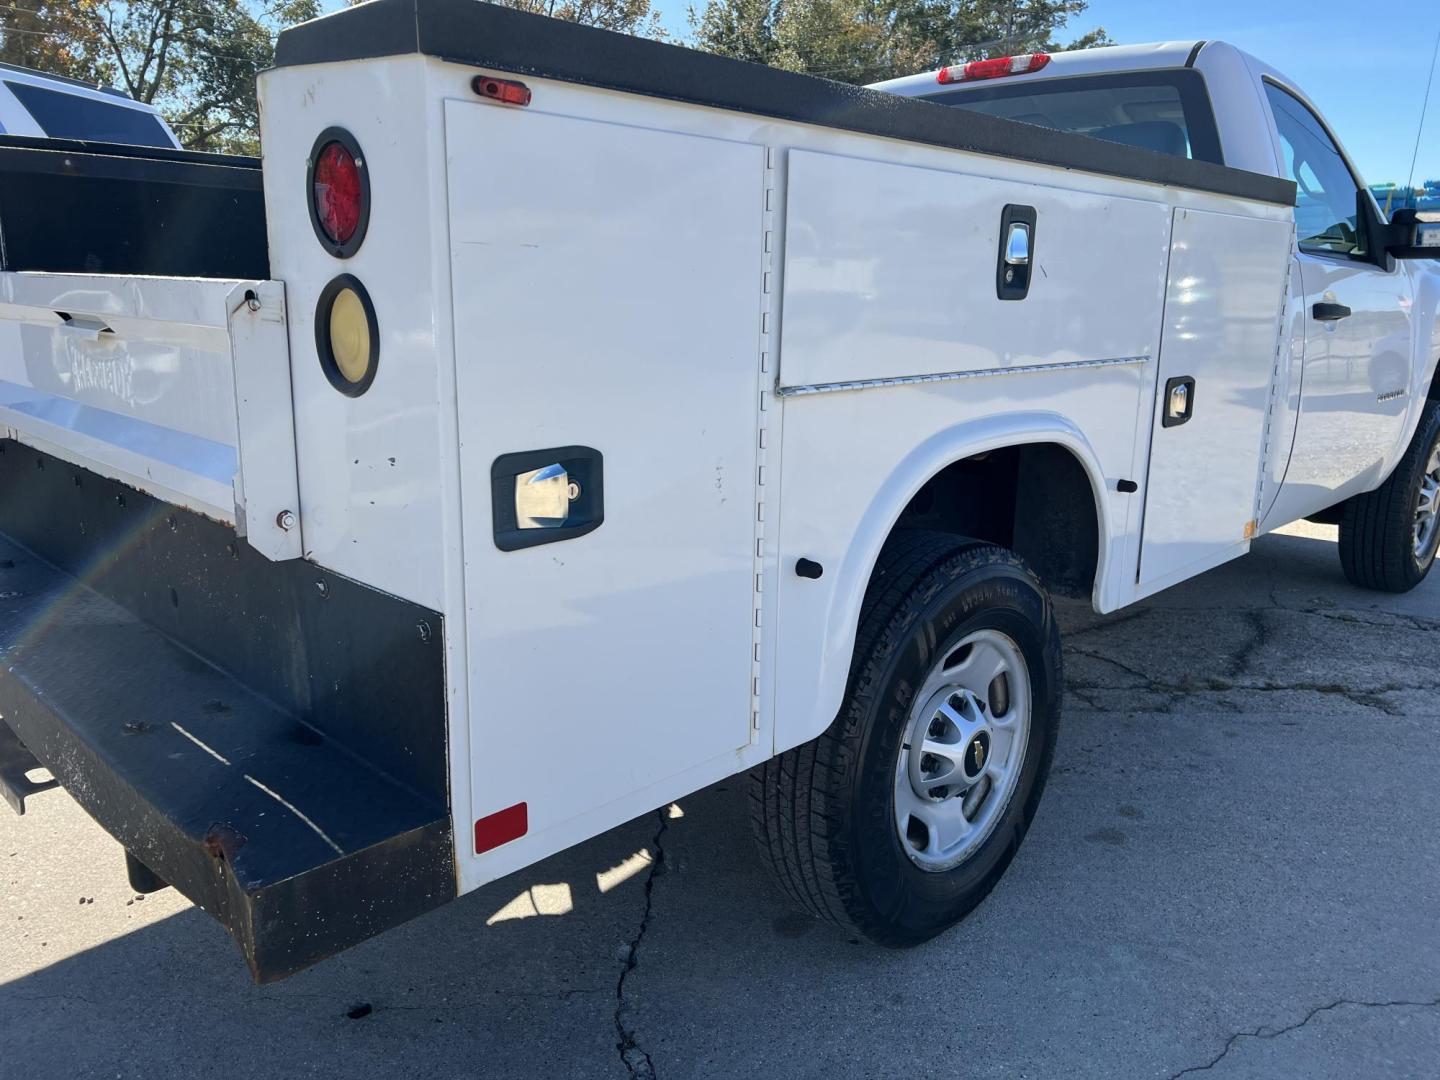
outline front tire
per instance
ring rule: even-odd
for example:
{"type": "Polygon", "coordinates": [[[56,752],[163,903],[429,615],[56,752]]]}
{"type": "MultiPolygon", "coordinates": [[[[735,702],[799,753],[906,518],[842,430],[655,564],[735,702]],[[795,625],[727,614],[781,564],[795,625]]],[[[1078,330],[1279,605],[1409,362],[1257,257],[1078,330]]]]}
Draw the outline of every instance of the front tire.
{"type": "Polygon", "coordinates": [[[1426,578],[1434,564],[1440,543],[1440,400],[1426,403],[1419,426],[1408,450],[1388,480],[1375,491],[1356,496],[1345,503],[1339,531],[1339,548],[1344,574],[1357,587],[1400,594],[1416,587],[1426,578]]]}
{"type": "Polygon", "coordinates": [[[885,547],[864,601],[845,701],[830,728],[815,740],[780,755],[752,772],[752,823],[762,856],[786,891],[808,911],[883,946],[909,946],[928,940],[961,919],[989,894],[1015,855],[1037,808],[1052,760],[1060,711],[1062,678],[1059,637],[1048,595],[1039,581],[1013,553],[995,546],[919,531],[899,534],[885,547]]]}

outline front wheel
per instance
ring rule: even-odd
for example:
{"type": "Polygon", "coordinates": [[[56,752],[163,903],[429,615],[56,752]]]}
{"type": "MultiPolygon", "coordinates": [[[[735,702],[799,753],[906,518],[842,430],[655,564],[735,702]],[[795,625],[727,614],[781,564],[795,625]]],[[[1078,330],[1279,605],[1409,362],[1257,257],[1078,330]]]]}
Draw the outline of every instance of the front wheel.
{"type": "Polygon", "coordinates": [[[1345,502],[1339,530],[1339,550],[1345,575],[1351,583],[1364,588],[1395,593],[1410,591],[1424,580],[1435,563],[1440,541],[1440,401],[1428,401],[1409,449],[1386,483],[1375,491],[1357,496],[1345,502]]]}
{"type": "Polygon", "coordinates": [[[780,755],[752,772],[752,822],[762,856],[787,892],[812,913],[885,946],[922,943],[955,923],[982,901],[1012,861],[1035,813],[1053,756],[1061,699],[1061,660],[1058,631],[1046,591],[1015,554],[1000,548],[925,531],[897,535],[883,553],[863,604],[847,696],[835,721],[818,739],[780,755]]]}

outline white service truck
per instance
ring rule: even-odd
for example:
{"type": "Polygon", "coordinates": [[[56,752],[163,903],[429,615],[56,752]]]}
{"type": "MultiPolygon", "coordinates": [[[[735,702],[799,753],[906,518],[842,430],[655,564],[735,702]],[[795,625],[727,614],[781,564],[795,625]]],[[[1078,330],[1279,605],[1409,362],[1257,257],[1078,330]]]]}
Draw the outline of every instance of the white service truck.
{"type": "Polygon", "coordinates": [[[99,147],[0,144],[0,427],[0,704],[8,794],[19,805],[49,771],[125,848],[136,887],[174,886],[229,927],[258,980],[277,979],[454,897],[725,777],[747,770],[760,851],[801,905],[885,946],[924,942],[979,904],[1012,860],[1035,812],[1053,756],[1063,688],[1052,594],[1081,595],[1109,613],[1245,553],[1255,536],[1307,515],[1339,521],[1344,573],[1378,590],[1415,586],[1436,558],[1440,444],[1434,226],[1407,212],[1386,220],[1315,109],[1285,77],[1223,43],[1189,43],[986,60],[865,90],[462,0],[375,0],[285,32],[260,86],[264,158],[260,163],[99,147]],[[8,192],[30,183],[55,242],[12,246],[29,221],[8,192]],[[145,204],[150,220],[94,208],[145,204]]]}

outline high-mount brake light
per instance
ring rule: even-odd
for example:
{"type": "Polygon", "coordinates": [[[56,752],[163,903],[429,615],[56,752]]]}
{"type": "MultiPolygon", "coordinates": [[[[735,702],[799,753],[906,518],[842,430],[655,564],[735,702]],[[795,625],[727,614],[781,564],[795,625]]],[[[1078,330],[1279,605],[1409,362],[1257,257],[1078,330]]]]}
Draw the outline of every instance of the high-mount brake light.
{"type": "Polygon", "coordinates": [[[485,76],[476,76],[472,81],[473,90],[481,96],[507,104],[522,106],[528,106],[533,98],[529,88],[522,82],[485,76]]]}
{"type": "Polygon", "coordinates": [[[330,128],[322,133],[312,148],[307,177],[311,222],[317,237],[326,250],[338,258],[348,258],[357,251],[364,239],[370,211],[370,194],[367,168],[358,144],[350,134],[341,128],[330,128]]]}
{"type": "Polygon", "coordinates": [[[940,69],[937,75],[937,83],[948,84],[998,78],[1039,71],[1050,63],[1052,57],[1044,51],[1010,57],[1002,57],[969,62],[963,65],[948,66],[940,69]]]}

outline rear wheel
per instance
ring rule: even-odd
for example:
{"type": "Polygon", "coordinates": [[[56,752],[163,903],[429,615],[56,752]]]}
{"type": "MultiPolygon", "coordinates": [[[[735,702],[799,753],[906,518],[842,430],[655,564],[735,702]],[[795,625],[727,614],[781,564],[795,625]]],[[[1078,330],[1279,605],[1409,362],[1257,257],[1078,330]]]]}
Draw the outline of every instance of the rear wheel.
{"type": "Polygon", "coordinates": [[[925,531],[898,535],[884,551],[863,605],[847,696],[834,723],[818,739],[781,755],[752,772],[752,823],[763,857],[787,891],[807,910],[882,945],[919,944],[954,924],[984,899],[1013,859],[1038,805],[1052,757],[1060,709],[1061,665],[1058,632],[1045,589],[1015,554],[1000,548],[925,531]]]}
{"type": "Polygon", "coordinates": [[[1412,443],[1391,477],[1377,490],[1347,500],[1340,524],[1339,545],[1343,571],[1350,582],[1360,587],[1396,593],[1408,591],[1424,580],[1434,565],[1440,542],[1440,401],[1428,402],[1412,443]]]}

